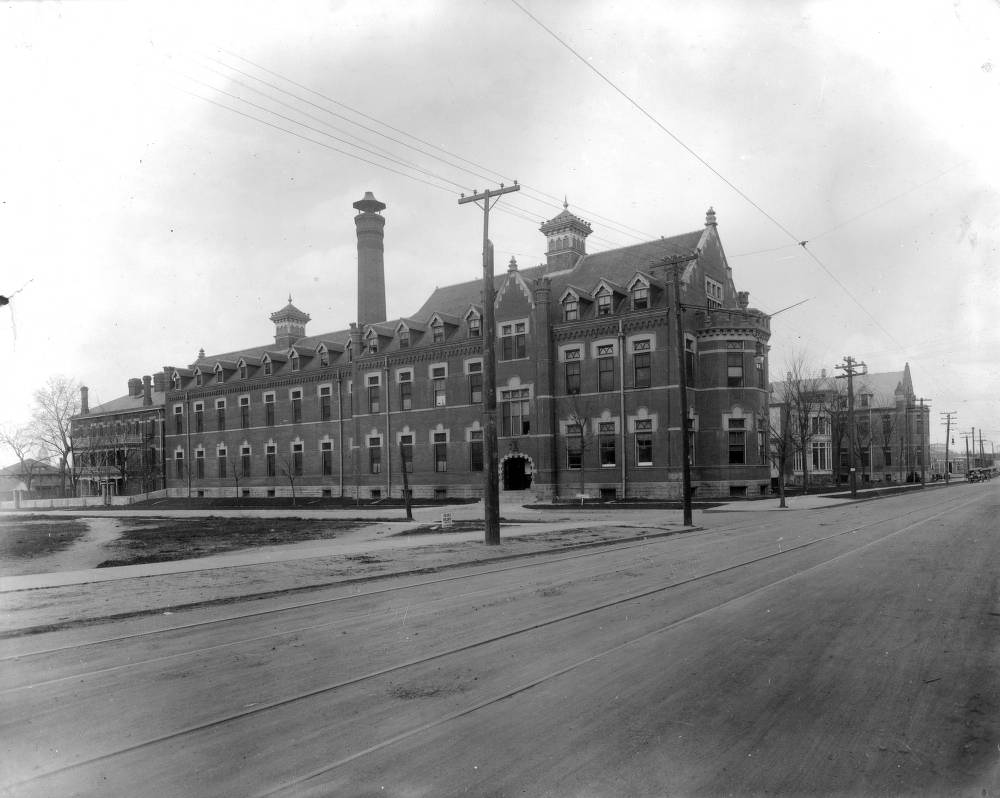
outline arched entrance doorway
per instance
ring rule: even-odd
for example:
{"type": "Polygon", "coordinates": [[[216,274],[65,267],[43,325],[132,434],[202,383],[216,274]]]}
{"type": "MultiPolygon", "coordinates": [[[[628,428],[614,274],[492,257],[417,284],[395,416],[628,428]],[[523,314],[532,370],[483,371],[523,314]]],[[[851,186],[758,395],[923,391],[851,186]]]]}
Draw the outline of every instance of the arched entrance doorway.
{"type": "Polygon", "coordinates": [[[501,486],[504,491],[520,491],[530,489],[533,475],[533,464],[530,458],[522,454],[511,454],[504,457],[501,466],[501,486]]]}

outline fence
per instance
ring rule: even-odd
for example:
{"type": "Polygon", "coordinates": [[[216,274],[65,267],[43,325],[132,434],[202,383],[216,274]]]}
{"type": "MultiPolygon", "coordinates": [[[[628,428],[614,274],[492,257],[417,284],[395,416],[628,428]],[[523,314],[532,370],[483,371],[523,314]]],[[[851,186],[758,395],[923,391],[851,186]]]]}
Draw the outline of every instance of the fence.
{"type": "Polygon", "coordinates": [[[43,499],[0,502],[0,510],[43,510],[66,509],[82,509],[96,507],[117,507],[126,506],[151,499],[166,498],[168,494],[166,490],[160,490],[147,493],[121,496],[105,496],[73,497],[54,499],[43,499]]]}

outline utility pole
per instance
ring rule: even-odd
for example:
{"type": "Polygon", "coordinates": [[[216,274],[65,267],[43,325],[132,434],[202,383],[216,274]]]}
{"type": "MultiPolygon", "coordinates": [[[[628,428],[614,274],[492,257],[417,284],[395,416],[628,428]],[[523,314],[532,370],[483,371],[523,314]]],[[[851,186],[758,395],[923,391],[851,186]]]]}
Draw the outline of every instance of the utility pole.
{"type": "Polygon", "coordinates": [[[929,456],[929,424],[925,424],[925,411],[924,402],[931,402],[928,398],[921,397],[917,399],[920,405],[920,413],[918,422],[918,426],[921,445],[920,454],[921,478],[921,484],[925,486],[925,463],[929,456]]]}
{"type": "Polygon", "coordinates": [[[951,440],[950,437],[950,427],[953,416],[958,414],[954,411],[940,412],[939,415],[945,417],[946,429],[945,475],[945,481],[947,485],[950,480],[950,471],[949,448],[951,440]]]}
{"type": "Polygon", "coordinates": [[[499,189],[476,192],[470,196],[461,195],[458,204],[475,203],[483,210],[483,341],[484,367],[484,452],[485,458],[484,491],[485,545],[500,545],[499,498],[499,479],[497,425],[495,333],[493,248],[489,238],[489,212],[503,194],[519,191],[520,187],[516,181],[509,188],[501,184],[499,189]]]}
{"type": "Polygon", "coordinates": [[[981,427],[979,435],[979,467],[985,467],[985,457],[983,445],[982,429],[981,427]]]}
{"type": "MultiPolygon", "coordinates": [[[[970,433],[962,433],[961,434],[965,442],[966,476],[968,478],[970,467],[970,460],[969,443],[970,433]]],[[[974,440],[974,426],[972,429],[971,436],[974,440]]]]}
{"type": "Polygon", "coordinates": [[[862,376],[867,374],[867,366],[862,362],[856,361],[850,356],[845,356],[844,364],[835,366],[835,369],[844,371],[844,375],[836,375],[836,379],[846,378],[848,387],[849,444],[850,448],[850,488],[852,499],[857,497],[857,478],[855,462],[856,452],[856,426],[854,414],[854,401],[853,380],[854,376],[862,376]]]}
{"type": "Polygon", "coordinates": [[[673,288],[676,325],[680,409],[681,417],[682,457],[682,488],[683,522],[686,527],[692,525],[691,479],[691,460],[690,443],[688,431],[689,419],[687,392],[687,380],[685,356],[685,344],[680,293],[680,271],[682,264],[689,262],[690,258],[678,261],[663,262],[665,266],[673,265],[673,288]]]}

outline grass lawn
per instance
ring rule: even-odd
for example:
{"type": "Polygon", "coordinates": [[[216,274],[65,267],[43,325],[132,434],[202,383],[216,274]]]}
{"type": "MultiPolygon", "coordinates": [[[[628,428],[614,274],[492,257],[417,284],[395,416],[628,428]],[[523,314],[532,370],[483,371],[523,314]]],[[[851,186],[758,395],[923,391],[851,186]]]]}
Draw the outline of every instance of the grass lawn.
{"type": "Polygon", "coordinates": [[[275,518],[232,518],[209,517],[200,519],[127,519],[128,527],[118,540],[108,546],[110,558],[100,563],[97,567],[108,567],[194,558],[250,548],[335,538],[337,533],[358,528],[360,522],[325,519],[275,518]]]}

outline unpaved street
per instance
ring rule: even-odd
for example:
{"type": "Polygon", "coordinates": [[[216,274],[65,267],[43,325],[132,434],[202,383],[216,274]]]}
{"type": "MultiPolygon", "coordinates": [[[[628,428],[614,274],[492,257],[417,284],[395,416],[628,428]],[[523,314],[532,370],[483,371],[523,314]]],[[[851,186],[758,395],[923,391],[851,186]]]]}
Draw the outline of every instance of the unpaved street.
{"type": "Polygon", "coordinates": [[[758,795],[997,795],[1000,602],[997,485],[988,483],[809,512],[719,513],[704,531],[362,585],[336,586],[294,596],[180,612],[166,619],[141,619],[8,639],[3,667],[3,783],[10,795],[569,796],[758,795]]]}

